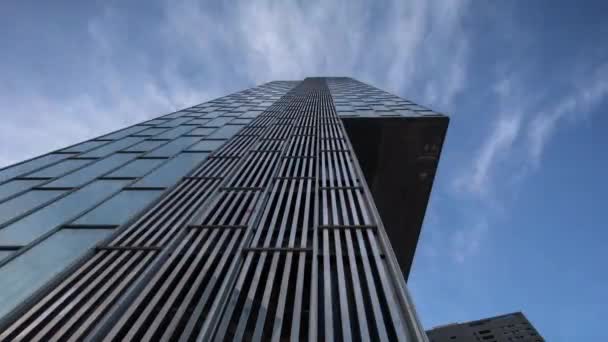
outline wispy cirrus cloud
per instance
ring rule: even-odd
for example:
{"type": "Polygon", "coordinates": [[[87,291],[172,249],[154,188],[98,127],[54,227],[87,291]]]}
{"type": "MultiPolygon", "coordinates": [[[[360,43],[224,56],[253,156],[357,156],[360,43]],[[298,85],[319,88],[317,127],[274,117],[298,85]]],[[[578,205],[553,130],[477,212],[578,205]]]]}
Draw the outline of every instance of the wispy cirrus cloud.
{"type": "MultiPolygon", "coordinates": [[[[238,1],[229,5],[183,0],[147,4],[148,11],[129,12],[116,5],[106,5],[78,27],[67,27],[58,35],[66,41],[74,38],[79,49],[69,51],[78,56],[76,64],[67,59],[44,73],[45,78],[62,83],[62,94],[58,96],[27,65],[0,66],[0,71],[9,71],[11,83],[2,88],[3,114],[12,123],[3,127],[18,126],[24,137],[0,138],[2,146],[19,146],[0,151],[0,166],[72,143],[178,108],[273,79],[298,79],[313,75],[343,75],[352,76],[427,104],[436,103],[445,111],[466,84],[469,45],[462,21],[469,1],[452,1],[448,4],[438,1],[388,1],[378,5],[367,1],[314,1],[310,2],[238,1]],[[51,118],[55,124],[42,133],[37,125],[25,125],[20,118],[32,112],[51,118]],[[46,136],[43,143],[26,139],[28,135],[46,136]],[[448,55],[435,52],[446,48],[456,52],[448,55]],[[61,127],[74,125],[84,128],[70,130],[61,127]]],[[[46,54],[65,54],[63,46],[56,46],[46,54]]],[[[40,21],[35,28],[44,30],[45,22],[40,21]]],[[[33,37],[23,37],[24,43],[33,37]]]]}

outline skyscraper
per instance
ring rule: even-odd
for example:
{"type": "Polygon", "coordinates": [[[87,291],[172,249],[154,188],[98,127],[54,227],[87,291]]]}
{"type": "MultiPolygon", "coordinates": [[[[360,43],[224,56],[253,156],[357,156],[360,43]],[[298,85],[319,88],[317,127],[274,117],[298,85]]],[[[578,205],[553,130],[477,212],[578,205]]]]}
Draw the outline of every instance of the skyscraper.
{"type": "Polygon", "coordinates": [[[521,342],[544,342],[544,340],[522,312],[517,312],[469,322],[450,324],[433,328],[427,332],[430,342],[510,342],[514,341],[521,342]]]}
{"type": "Polygon", "coordinates": [[[405,286],[447,127],[448,117],[349,78],[309,78],[295,82],[273,82],[166,115],[0,170],[0,340],[8,340],[275,340],[427,340],[405,286]]]}

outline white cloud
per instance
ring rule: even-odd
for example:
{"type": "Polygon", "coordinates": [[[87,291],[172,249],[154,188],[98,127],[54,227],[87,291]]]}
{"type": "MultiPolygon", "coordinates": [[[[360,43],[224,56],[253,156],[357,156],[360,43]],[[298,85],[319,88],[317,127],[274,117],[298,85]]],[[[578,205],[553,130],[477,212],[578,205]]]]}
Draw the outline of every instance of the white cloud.
{"type": "Polygon", "coordinates": [[[560,99],[549,111],[542,112],[532,120],[528,128],[528,141],[532,166],[538,167],[545,147],[548,142],[558,127],[564,119],[569,119],[572,123],[588,117],[590,112],[604,100],[608,94],[608,63],[592,71],[590,75],[581,75],[578,84],[573,85],[573,90],[560,99]]]}
{"type": "MultiPolygon", "coordinates": [[[[218,5],[212,8],[205,3],[185,0],[163,2],[164,10],[153,22],[138,13],[126,13],[110,6],[91,19],[85,29],[89,37],[81,48],[68,52],[77,55],[84,66],[58,65],[58,69],[69,69],[74,79],[67,78],[60,72],[48,76],[64,93],[59,96],[52,93],[33,71],[31,79],[24,79],[8,87],[11,91],[2,91],[2,116],[7,123],[1,127],[0,145],[8,147],[0,150],[0,165],[14,162],[188,105],[272,79],[298,79],[313,75],[342,75],[351,76],[431,105],[436,103],[440,110],[447,110],[455,97],[463,89],[466,79],[468,46],[462,23],[468,1],[433,2],[418,0],[406,2],[395,0],[371,7],[372,3],[361,1],[312,1],[306,2],[240,1],[229,6],[218,5]],[[34,122],[24,122],[33,112],[41,119],[34,122]],[[73,83],[84,84],[80,87],[64,87],[73,83]],[[454,53],[441,53],[447,49],[454,53]]],[[[12,68],[12,82],[28,71],[17,66],[3,66],[12,68]]]]}

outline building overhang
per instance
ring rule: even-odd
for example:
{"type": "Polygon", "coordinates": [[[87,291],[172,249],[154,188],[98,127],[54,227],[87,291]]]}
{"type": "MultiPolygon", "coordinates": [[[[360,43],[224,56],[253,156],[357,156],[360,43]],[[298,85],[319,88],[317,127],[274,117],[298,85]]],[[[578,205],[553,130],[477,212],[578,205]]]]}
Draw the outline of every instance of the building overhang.
{"type": "Polygon", "coordinates": [[[449,121],[448,116],[438,115],[410,117],[383,117],[341,116],[343,121],[388,236],[406,281],[409,275],[439,160],[449,121]]]}

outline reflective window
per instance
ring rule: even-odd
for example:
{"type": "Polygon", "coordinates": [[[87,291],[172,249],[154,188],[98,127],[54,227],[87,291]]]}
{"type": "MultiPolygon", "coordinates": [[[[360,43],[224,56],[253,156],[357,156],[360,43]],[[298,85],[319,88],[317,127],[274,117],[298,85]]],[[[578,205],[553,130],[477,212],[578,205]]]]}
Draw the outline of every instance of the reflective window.
{"type": "Polygon", "coordinates": [[[50,154],[34,159],[16,165],[10,166],[4,169],[0,170],[0,182],[4,181],[11,178],[18,176],[23,173],[32,171],[39,168],[57,161],[73,156],[73,154],[50,154]]]}
{"type": "Polygon", "coordinates": [[[193,120],[188,122],[188,124],[203,125],[210,121],[207,119],[195,119],[193,120]]]}
{"type": "Polygon", "coordinates": [[[140,132],[137,133],[138,136],[153,136],[161,133],[167,131],[167,128],[160,128],[152,127],[154,128],[149,128],[140,132]]]}
{"type": "Polygon", "coordinates": [[[127,136],[141,131],[147,128],[146,126],[141,126],[137,125],[139,126],[134,126],[103,136],[99,138],[102,139],[110,139],[115,140],[123,138],[127,136]]]}
{"type": "Polygon", "coordinates": [[[7,222],[51,200],[58,197],[66,191],[50,190],[32,190],[17,197],[11,199],[0,204],[0,224],[7,222]]]}
{"type": "Polygon", "coordinates": [[[166,120],[160,119],[152,119],[154,120],[147,121],[141,124],[144,125],[159,125],[165,122],[166,122],[166,120]]]}
{"type": "Polygon", "coordinates": [[[148,157],[169,157],[174,155],[180,152],[185,149],[189,146],[200,140],[200,138],[196,137],[180,137],[154,150],[146,155],[148,157]]]}
{"type": "Polygon", "coordinates": [[[109,143],[106,141],[87,141],[71,147],[63,149],[62,151],[65,152],[84,152],[100,146],[109,143]]]}
{"type": "Polygon", "coordinates": [[[205,136],[210,134],[216,130],[217,130],[217,128],[203,127],[199,128],[197,128],[187,134],[191,135],[204,136],[205,136]]]}
{"type": "Polygon", "coordinates": [[[24,300],[72,263],[98,242],[107,237],[111,230],[95,229],[62,229],[37,245],[0,268],[0,289],[0,316],[3,316],[24,300]]]}
{"type": "Polygon", "coordinates": [[[210,139],[228,139],[230,138],[239,132],[245,126],[241,125],[227,125],[225,126],[220,128],[212,134],[207,137],[210,139]]]}
{"type": "Polygon", "coordinates": [[[240,116],[240,118],[255,118],[261,114],[263,112],[261,111],[248,111],[240,116]]]}
{"type": "Polygon", "coordinates": [[[139,137],[129,137],[113,142],[79,156],[80,157],[104,157],[114,152],[118,151],[134,144],[143,140],[145,138],[139,137]]]}
{"type": "Polygon", "coordinates": [[[166,161],[167,160],[161,159],[137,159],[111,173],[106,176],[111,177],[141,177],[153,169],[166,161]]]}
{"type": "Polygon", "coordinates": [[[0,245],[25,245],[58,226],[65,223],[74,218],[85,210],[93,206],[128,184],[129,181],[121,180],[98,180],[50,204],[15,222],[0,230],[0,245]]]}
{"type": "Polygon", "coordinates": [[[6,198],[16,194],[22,191],[38,185],[46,181],[44,180],[14,180],[6,183],[0,186],[0,201],[6,198]]]}
{"type": "Polygon", "coordinates": [[[183,115],[188,113],[186,112],[176,112],[169,114],[162,117],[168,119],[181,117],[183,115]]]}
{"type": "Polygon", "coordinates": [[[209,153],[183,153],[170,160],[139,181],[133,184],[132,187],[168,187],[174,184],[193,169],[207,157],[209,153]]]}
{"type": "Polygon", "coordinates": [[[163,191],[161,190],[124,190],[119,193],[75,221],[74,224],[79,225],[120,225],[126,222],[133,216],[138,213],[155,199],[159,197],[163,191]]]}
{"type": "Polygon", "coordinates": [[[232,121],[231,124],[240,124],[245,125],[250,123],[254,119],[249,119],[237,118],[232,121]]]}
{"type": "Polygon", "coordinates": [[[157,140],[145,140],[124,150],[124,151],[133,152],[147,152],[152,150],[166,143],[167,143],[167,141],[157,140]]]}
{"type": "MultiPolygon", "coordinates": [[[[161,126],[166,127],[176,127],[182,124],[192,120],[192,118],[186,117],[182,117],[184,118],[179,118],[167,121],[161,126]]],[[[181,113],[182,115],[187,113],[183,112],[185,113],[181,113]]]]}
{"type": "Polygon", "coordinates": [[[218,117],[214,119],[205,124],[205,126],[210,127],[220,127],[225,125],[233,119],[234,118],[228,117],[218,117]]]}
{"type": "Polygon", "coordinates": [[[44,187],[75,187],[80,186],[102,175],[135,158],[138,154],[124,153],[119,154],[115,154],[104,159],[95,162],[70,174],[64,176],[43,186],[44,187]]]}
{"type": "Polygon", "coordinates": [[[193,151],[208,151],[210,152],[215,150],[221,146],[227,141],[225,140],[202,140],[189,148],[188,150],[193,151]]]}
{"type": "Polygon", "coordinates": [[[179,126],[177,127],[172,129],[157,136],[154,137],[157,139],[173,139],[187,133],[195,128],[194,126],[179,126]]]}
{"type": "Polygon", "coordinates": [[[43,177],[52,178],[57,177],[81,167],[92,162],[92,160],[76,159],[67,159],[51,166],[49,166],[43,169],[27,175],[24,177],[33,177],[31,178],[39,177],[43,177]]]}

